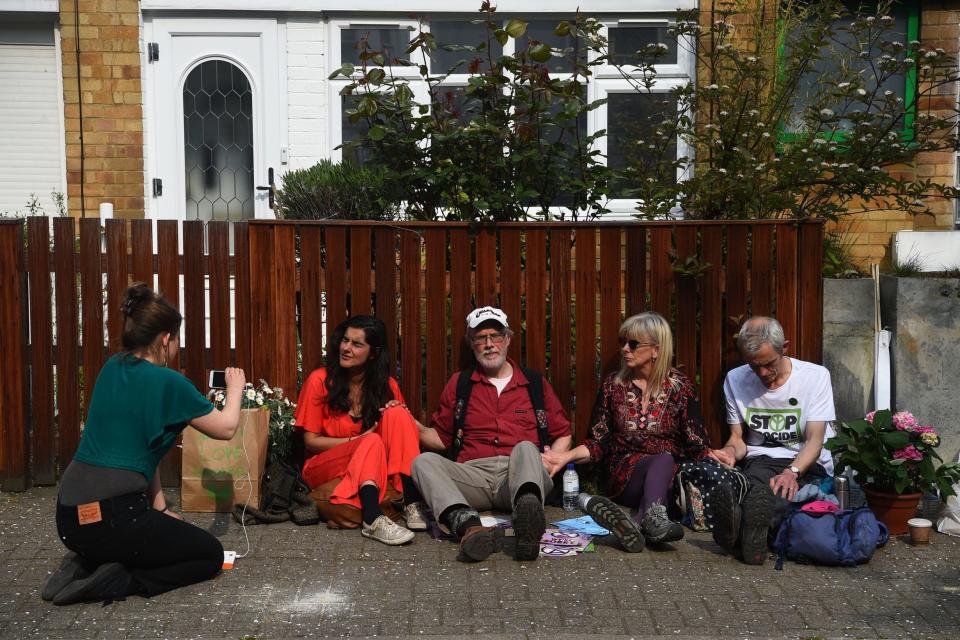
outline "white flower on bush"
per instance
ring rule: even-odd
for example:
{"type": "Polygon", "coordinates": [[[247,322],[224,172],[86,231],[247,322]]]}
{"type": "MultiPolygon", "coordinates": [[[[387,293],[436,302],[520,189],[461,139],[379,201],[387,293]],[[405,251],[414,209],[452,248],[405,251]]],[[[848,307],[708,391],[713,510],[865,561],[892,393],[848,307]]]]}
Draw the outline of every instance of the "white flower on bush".
{"type": "Polygon", "coordinates": [[[832,110],[828,108],[825,108],[820,110],[820,115],[824,118],[832,118],[835,114],[832,110]]]}
{"type": "Polygon", "coordinates": [[[245,392],[245,396],[247,400],[255,401],[257,395],[255,390],[251,387],[252,388],[248,388],[245,392]]]}
{"type": "Polygon", "coordinates": [[[859,89],[857,89],[856,93],[860,96],[862,97],[867,95],[867,91],[865,89],[861,88],[859,89]]]}

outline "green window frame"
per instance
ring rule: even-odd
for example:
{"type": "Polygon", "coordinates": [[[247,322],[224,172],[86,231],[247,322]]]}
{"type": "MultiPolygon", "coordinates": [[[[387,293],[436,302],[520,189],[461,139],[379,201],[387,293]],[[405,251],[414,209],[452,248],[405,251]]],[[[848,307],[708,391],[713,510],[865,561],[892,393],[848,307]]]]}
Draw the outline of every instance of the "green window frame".
{"type": "MultiPolygon", "coordinates": [[[[914,124],[917,106],[915,102],[917,85],[917,67],[916,62],[905,74],[905,82],[903,100],[907,107],[904,119],[904,126],[900,132],[902,141],[913,142],[915,135],[914,124]]],[[[915,0],[905,0],[894,5],[906,7],[907,13],[906,38],[907,43],[919,40],[920,22],[921,11],[919,2],[915,0]]],[[[789,143],[801,139],[802,134],[785,131],[785,123],[781,122],[778,126],[778,139],[783,143],[789,143]]],[[[843,132],[818,134],[824,139],[842,142],[846,140],[847,134],[843,132]]],[[[786,57],[786,42],[781,38],[778,48],[778,74],[782,68],[779,63],[786,57]]]]}

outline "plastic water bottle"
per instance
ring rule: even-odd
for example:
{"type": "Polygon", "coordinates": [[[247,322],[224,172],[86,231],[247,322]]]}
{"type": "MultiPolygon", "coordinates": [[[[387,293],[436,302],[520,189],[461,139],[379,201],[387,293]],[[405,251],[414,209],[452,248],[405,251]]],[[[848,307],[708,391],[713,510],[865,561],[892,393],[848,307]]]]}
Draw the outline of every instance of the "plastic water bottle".
{"type": "Polygon", "coordinates": [[[573,463],[568,463],[562,478],[563,492],[563,510],[569,512],[577,511],[578,507],[579,483],[579,478],[573,463]]]}

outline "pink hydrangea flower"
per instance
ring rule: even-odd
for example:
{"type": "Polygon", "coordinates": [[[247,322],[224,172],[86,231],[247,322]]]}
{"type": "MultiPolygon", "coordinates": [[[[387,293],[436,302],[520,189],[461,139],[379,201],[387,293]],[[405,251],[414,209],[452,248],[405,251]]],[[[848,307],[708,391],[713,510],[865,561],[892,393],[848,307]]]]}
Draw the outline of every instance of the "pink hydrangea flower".
{"type": "Polygon", "coordinates": [[[934,428],[930,426],[917,426],[913,431],[920,434],[924,434],[931,433],[935,435],[937,434],[934,428]]]}
{"type": "Polygon", "coordinates": [[[909,431],[914,431],[919,425],[919,424],[915,417],[910,413],[906,411],[896,412],[892,417],[892,421],[894,425],[898,430],[909,431]]]}
{"type": "Polygon", "coordinates": [[[893,459],[903,459],[919,461],[923,459],[923,455],[912,445],[908,445],[908,446],[893,453],[893,459]]]}
{"type": "Polygon", "coordinates": [[[874,416],[876,412],[877,411],[871,411],[865,415],[865,420],[868,422],[872,424],[874,416]]]}
{"type": "Polygon", "coordinates": [[[928,431],[926,431],[921,434],[921,441],[926,445],[930,447],[936,447],[940,445],[939,437],[932,428],[928,431]]]}

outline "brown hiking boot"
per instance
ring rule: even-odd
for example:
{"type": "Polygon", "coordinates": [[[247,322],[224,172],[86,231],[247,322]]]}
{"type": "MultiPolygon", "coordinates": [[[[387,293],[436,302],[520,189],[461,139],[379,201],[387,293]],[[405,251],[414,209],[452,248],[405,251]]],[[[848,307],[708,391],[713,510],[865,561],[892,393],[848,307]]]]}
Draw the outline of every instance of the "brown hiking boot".
{"type": "Polygon", "coordinates": [[[484,560],[496,551],[502,550],[503,530],[497,527],[479,526],[468,527],[461,539],[457,559],[463,562],[478,562],[484,560]]]}

